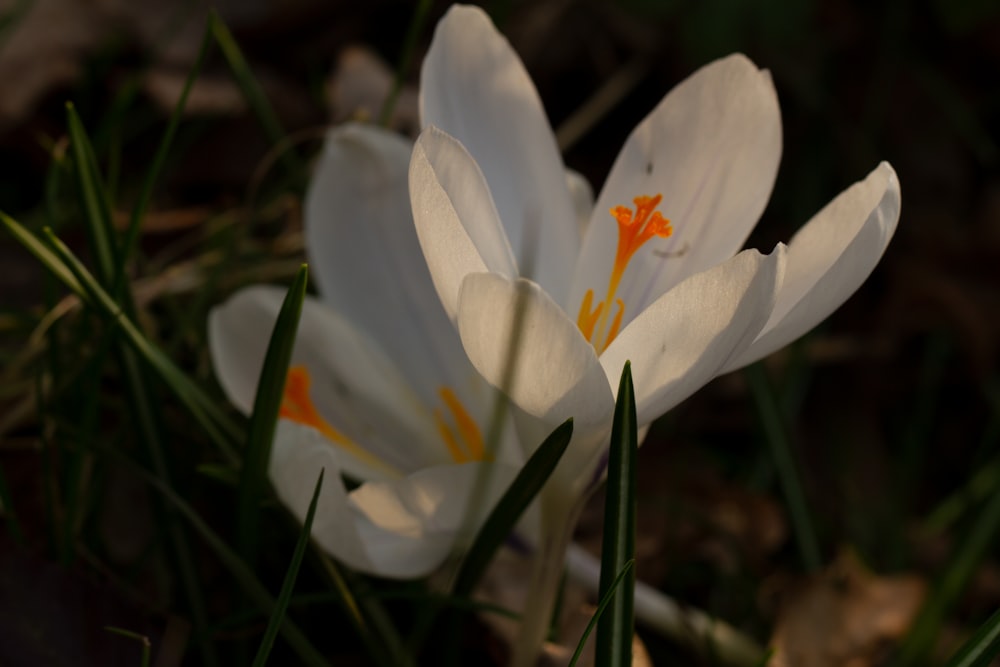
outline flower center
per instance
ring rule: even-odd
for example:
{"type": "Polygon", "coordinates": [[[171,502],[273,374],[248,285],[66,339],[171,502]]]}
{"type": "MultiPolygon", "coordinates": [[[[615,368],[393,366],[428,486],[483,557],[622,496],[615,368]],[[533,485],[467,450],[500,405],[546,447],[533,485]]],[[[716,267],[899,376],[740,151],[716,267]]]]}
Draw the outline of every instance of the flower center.
{"type": "Polygon", "coordinates": [[[447,387],[442,387],[437,391],[450,417],[450,422],[445,416],[445,411],[441,409],[435,409],[433,413],[436,425],[440,435],[455,463],[464,463],[472,461],[491,461],[492,457],[486,451],[485,444],[480,431],[475,421],[452,390],[447,387]]]}
{"type": "Polygon", "coordinates": [[[288,372],[278,417],[314,428],[332,443],[344,449],[357,458],[380,469],[386,469],[386,464],[336,429],[320,415],[310,396],[311,376],[306,366],[292,366],[288,372]]]}
{"type": "Polygon", "coordinates": [[[594,306],[594,292],[589,288],[581,303],[577,323],[582,333],[600,354],[608,347],[618,334],[624,313],[624,301],[615,298],[618,286],[629,262],[636,252],[653,237],[667,238],[674,232],[670,222],[656,210],[662,199],[661,193],[654,196],[638,196],[634,198],[635,211],[621,204],[609,210],[617,222],[619,233],[615,259],[609,278],[605,299],[594,306]],[[612,302],[617,303],[617,311],[609,327],[608,322],[612,302]]]}

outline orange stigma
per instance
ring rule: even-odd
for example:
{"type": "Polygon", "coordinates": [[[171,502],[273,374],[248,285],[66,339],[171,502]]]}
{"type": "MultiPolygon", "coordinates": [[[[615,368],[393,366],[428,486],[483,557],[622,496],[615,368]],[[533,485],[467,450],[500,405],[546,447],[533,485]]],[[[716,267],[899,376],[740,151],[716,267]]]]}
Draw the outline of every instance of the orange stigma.
{"type": "Polygon", "coordinates": [[[451,425],[445,418],[443,411],[439,409],[434,410],[434,418],[439,432],[451,456],[456,463],[463,463],[473,461],[491,461],[492,457],[486,452],[485,444],[480,431],[475,421],[452,390],[447,387],[441,387],[438,393],[452,418],[451,425]]]}
{"type": "Polygon", "coordinates": [[[347,450],[356,457],[368,464],[385,470],[387,465],[336,429],[320,415],[314,404],[310,395],[311,377],[308,369],[304,366],[289,367],[278,417],[314,428],[332,443],[347,450]]]}
{"type": "Polygon", "coordinates": [[[593,345],[599,354],[605,350],[618,334],[624,314],[624,302],[620,299],[615,299],[616,292],[627,265],[636,252],[653,237],[667,238],[672,235],[673,229],[669,221],[656,210],[662,199],[661,193],[654,196],[638,196],[634,198],[635,211],[621,204],[609,210],[617,222],[619,234],[614,264],[610,273],[606,298],[593,307],[594,292],[589,289],[582,300],[578,317],[578,326],[583,334],[593,345]],[[613,302],[618,307],[609,327],[608,321],[613,302]]]}

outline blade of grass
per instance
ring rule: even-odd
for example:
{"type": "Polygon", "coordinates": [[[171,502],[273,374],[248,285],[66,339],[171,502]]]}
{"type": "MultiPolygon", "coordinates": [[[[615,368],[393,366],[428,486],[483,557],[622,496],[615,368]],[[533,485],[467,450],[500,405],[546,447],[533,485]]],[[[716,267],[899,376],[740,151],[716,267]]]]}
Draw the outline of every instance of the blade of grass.
{"type": "Polygon", "coordinates": [[[79,194],[83,206],[90,247],[94,255],[97,268],[97,275],[102,285],[111,285],[117,267],[121,265],[117,240],[112,226],[110,205],[102,181],[94,152],[82,123],[72,103],[66,103],[67,124],[74,163],[74,172],[77,181],[79,194]]]}
{"type": "Polygon", "coordinates": [[[628,574],[634,567],[635,561],[631,560],[626,563],[624,568],[618,573],[609,589],[605,593],[601,599],[598,606],[580,638],[576,649],[567,667],[574,667],[581,656],[587,640],[602,616],[604,611],[610,603],[618,589],[628,574]]]}
{"type": "MultiPolygon", "coordinates": [[[[67,105],[67,117],[74,157],[74,166],[92,248],[98,261],[97,273],[102,287],[111,289],[111,293],[120,305],[121,312],[131,320],[135,321],[135,310],[130,291],[125,289],[125,259],[121,252],[111,217],[109,201],[90,140],[72,105],[67,105]]],[[[124,379],[126,398],[130,414],[158,477],[170,486],[171,478],[161,437],[162,418],[147,376],[137,358],[135,349],[116,335],[115,357],[124,379]]],[[[170,547],[174,554],[183,589],[190,605],[192,618],[199,635],[203,637],[207,624],[207,614],[200,584],[184,531],[178,524],[168,520],[161,522],[168,526],[167,534],[170,547]]],[[[210,666],[219,664],[211,643],[205,641],[201,646],[204,662],[210,666]]],[[[71,270],[79,277],[79,273],[71,266],[71,270]]]]}
{"type": "Polygon", "coordinates": [[[570,418],[555,429],[535,451],[490,513],[477,534],[463,561],[452,588],[452,594],[459,598],[469,597],[498,548],[508,538],[521,515],[538,493],[551,475],[566,449],[572,437],[573,423],[570,418]]]}
{"type": "Polygon", "coordinates": [[[420,0],[409,23],[398,64],[395,73],[391,89],[383,104],[378,117],[378,124],[384,127],[388,126],[405,78],[409,72],[411,60],[419,38],[423,31],[432,2],[428,0],[420,0]]]}
{"type": "MultiPolygon", "coordinates": [[[[249,597],[264,614],[272,614],[276,605],[276,600],[259,581],[251,568],[205,523],[194,509],[189,505],[172,489],[155,476],[133,462],[110,451],[111,455],[117,455],[134,473],[159,492],[181,516],[185,519],[232,575],[249,597]]],[[[302,664],[317,667],[327,667],[327,661],[312,645],[302,631],[291,621],[286,618],[281,625],[280,632],[286,641],[298,656],[302,664]]]]}
{"type": "MultiPolygon", "coordinates": [[[[600,595],[602,599],[612,591],[617,576],[635,556],[636,514],[637,509],[635,460],[638,447],[638,434],[635,402],[630,363],[626,362],[621,376],[614,414],[609,452],[605,510],[601,558],[600,595]]],[[[626,579],[614,594],[607,610],[598,621],[595,651],[595,664],[599,667],[627,667],[631,665],[634,628],[634,600],[635,578],[634,570],[628,569],[626,579]]]]}
{"type": "Polygon", "coordinates": [[[256,562],[257,534],[260,501],[267,487],[267,472],[272,444],[282,403],[285,384],[306,290],[308,271],[303,264],[286,295],[274,326],[263,363],[248,429],[247,445],[245,449],[237,495],[237,535],[239,551],[252,568],[256,562]]]}
{"type": "Polygon", "coordinates": [[[148,637],[139,633],[121,628],[112,626],[105,626],[104,629],[109,632],[138,641],[142,647],[142,654],[140,667],[149,667],[151,658],[151,643],[148,637]]]}
{"type": "Polygon", "coordinates": [[[45,232],[51,246],[45,246],[25,228],[4,213],[0,212],[0,222],[61,281],[89,305],[107,318],[115,321],[122,333],[143,359],[155,370],[210,437],[228,463],[235,465],[239,460],[231,443],[241,441],[241,432],[224,412],[219,409],[205,392],[174,365],[172,361],[147,339],[69,249],[50,232],[45,232]]]}
{"type": "Polygon", "coordinates": [[[994,659],[1000,652],[1000,609],[979,627],[974,635],[960,648],[946,664],[945,667],[986,667],[992,663],[994,659]]]}
{"type": "Polygon", "coordinates": [[[303,525],[302,529],[280,591],[259,648],[253,662],[253,667],[264,667],[285,616],[300,566],[311,536],[311,529],[322,484],[325,470],[321,468],[303,525]]]}
{"type": "MultiPolygon", "coordinates": [[[[241,50],[229,29],[213,9],[209,16],[209,28],[230,68],[248,104],[253,111],[272,144],[277,145],[284,143],[286,133],[277,116],[257,82],[241,50]]],[[[292,174],[301,174],[306,172],[296,152],[290,146],[281,152],[281,160],[292,174]]]]}
{"type": "Polygon", "coordinates": [[[905,666],[922,663],[931,649],[948,615],[971,580],[976,570],[987,554],[1000,530],[1000,493],[995,492],[956,550],[943,574],[934,587],[900,647],[898,663],[905,666]]]}
{"type": "Polygon", "coordinates": [[[817,538],[799,478],[783,418],[763,367],[759,362],[748,367],[745,371],[766,439],[771,449],[771,453],[788,507],[803,564],[807,571],[814,572],[819,570],[822,564],[817,538]]]}
{"type": "Polygon", "coordinates": [[[172,113],[151,164],[144,177],[138,197],[132,209],[129,223],[121,244],[121,256],[123,261],[119,265],[120,269],[115,276],[111,292],[114,296],[120,294],[124,285],[125,273],[124,268],[133,251],[138,238],[142,223],[152,195],[153,188],[161,173],[181,119],[191,89],[202,69],[210,51],[213,40],[210,19],[205,28],[201,45],[195,62],[188,74],[176,105],[172,113]]]}

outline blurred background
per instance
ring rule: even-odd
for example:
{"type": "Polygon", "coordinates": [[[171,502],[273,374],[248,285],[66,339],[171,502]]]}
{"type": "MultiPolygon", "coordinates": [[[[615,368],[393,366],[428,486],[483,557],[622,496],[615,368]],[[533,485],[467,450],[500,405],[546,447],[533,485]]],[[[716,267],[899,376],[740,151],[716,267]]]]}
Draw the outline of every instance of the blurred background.
{"type": "MultiPolygon", "coordinates": [[[[716,57],[740,50],[772,74],[783,112],[784,152],[774,195],[749,245],[767,249],[788,238],[821,206],[884,159],[892,163],[901,181],[903,208],[899,228],[881,264],[860,291],[816,332],[765,362],[764,384],[743,373],[720,378],[655,425],[641,453],[639,576],[682,600],[718,614],[762,640],[809,647],[801,665],[843,665],[823,639],[795,634],[818,628],[861,647],[854,666],[888,664],[923,600],[941,604],[935,631],[943,652],[1000,605],[1000,569],[996,549],[1000,512],[1000,374],[1000,175],[997,144],[1000,119],[1000,4],[993,0],[778,0],[511,1],[483,4],[522,58],[537,86],[569,166],[583,173],[597,191],[627,134],[677,82],[716,57]],[[816,533],[823,569],[811,573],[796,540],[769,440],[768,403],[789,443],[816,533]],[[863,618],[863,630],[847,628],[847,618],[863,618]]],[[[289,280],[301,258],[300,205],[307,172],[285,167],[289,155],[307,165],[329,124],[352,118],[378,120],[402,64],[400,88],[387,122],[410,136],[419,129],[416,99],[420,60],[447,2],[433,2],[421,21],[416,3],[387,1],[221,0],[212,4],[232,32],[284,132],[264,124],[217,48],[204,63],[154,196],[131,273],[146,330],[187,370],[220,396],[206,362],[204,326],[206,310],[242,283],[289,280]]],[[[87,387],[68,380],[57,393],[38,389],[52,361],[30,334],[61,293],[36,261],[8,236],[0,239],[0,460],[24,537],[19,547],[0,537],[0,641],[11,664],[137,664],[121,657],[121,640],[79,625],[79,613],[130,617],[154,637],[173,631],[169,618],[186,616],[167,565],[148,556],[158,548],[148,492],[112,467],[102,468],[79,515],[69,549],[53,538],[46,485],[62,479],[45,448],[76,430],[72,402],[87,387]],[[38,641],[20,637],[30,626],[38,641]]],[[[195,0],[5,0],[0,3],[0,208],[37,231],[47,224],[83,254],[85,242],[66,161],[65,102],[72,101],[88,129],[123,223],[200,47],[209,5],[195,0]]],[[[194,472],[209,456],[181,413],[173,424],[178,488],[217,525],[225,522],[226,489],[194,472]]],[[[123,400],[114,376],[104,377],[101,433],[116,443],[134,438],[115,417],[123,400]]],[[[333,656],[365,665],[356,640],[325,639],[333,656]]],[[[599,545],[600,503],[581,522],[580,540],[599,545]]],[[[656,665],[681,649],[652,635],[647,640],[656,665]]],[[[208,587],[213,612],[232,611],[223,584],[208,587]]],[[[221,566],[206,554],[199,568],[218,575],[221,566]]],[[[214,638],[247,630],[236,621],[214,638]]]]}

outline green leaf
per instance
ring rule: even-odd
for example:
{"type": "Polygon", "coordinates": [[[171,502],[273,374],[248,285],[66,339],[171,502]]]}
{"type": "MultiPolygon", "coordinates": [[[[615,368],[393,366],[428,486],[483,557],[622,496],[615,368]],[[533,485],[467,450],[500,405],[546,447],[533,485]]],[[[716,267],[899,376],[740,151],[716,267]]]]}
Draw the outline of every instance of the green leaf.
{"type": "MultiPolygon", "coordinates": [[[[621,378],[614,414],[609,452],[600,584],[599,591],[602,599],[613,589],[617,576],[635,556],[636,512],[636,469],[635,462],[638,445],[638,434],[635,402],[630,363],[626,361],[621,378]]],[[[623,584],[619,586],[607,610],[598,621],[594,664],[600,667],[626,667],[631,665],[634,624],[634,601],[635,578],[634,570],[629,570],[623,584]]]]}
{"type": "Polygon", "coordinates": [[[157,373],[205,431],[227,461],[234,466],[239,460],[231,444],[241,439],[241,431],[201,388],[176,367],[170,358],[148,340],[74,254],[47,229],[48,248],[26,229],[4,213],[0,212],[0,222],[59,279],[85,302],[106,318],[113,321],[136,351],[157,373]]]}
{"type": "Polygon", "coordinates": [[[97,274],[102,285],[109,286],[114,283],[114,278],[121,264],[118,245],[112,222],[110,205],[92,146],[82,123],[72,103],[66,103],[67,123],[74,161],[74,169],[80,197],[84,210],[89,241],[97,266],[97,274]]]}
{"type": "Polygon", "coordinates": [[[272,443],[277,425],[289,365],[306,290],[308,271],[303,264],[286,295],[272,332],[259,379],[243,461],[237,499],[237,525],[239,550],[250,565],[256,562],[256,539],[260,500],[267,487],[267,473],[272,443]]]}
{"type": "Polygon", "coordinates": [[[282,625],[287,608],[290,601],[299,569],[311,536],[311,529],[322,484],[325,470],[321,468],[314,491],[293,556],[285,577],[266,630],[253,663],[253,667],[263,667],[266,663],[278,632],[282,625]]]}
{"type": "Polygon", "coordinates": [[[256,116],[270,141],[276,146],[286,146],[278,155],[290,173],[297,174],[304,173],[304,167],[297,155],[286,143],[285,131],[249,67],[241,50],[229,29],[213,10],[209,17],[209,28],[230,68],[249,106],[256,116]]]}
{"type": "Polygon", "coordinates": [[[960,648],[946,664],[946,667],[986,667],[991,664],[996,656],[1000,654],[1000,610],[998,610],[982,625],[978,629],[974,635],[960,648]]]}
{"type": "Polygon", "coordinates": [[[756,363],[748,367],[745,371],[767,442],[771,449],[771,454],[786,500],[803,564],[808,571],[815,572],[821,568],[822,561],[814,527],[801,485],[783,417],[772,389],[761,363],[756,363]]]}
{"type": "Polygon", "coordinates": [[[151,199],[153,188],[161,173],[178,127],[191,89],[202,68],[210,50],[213,35],[210,20],[206,25],[200,49],[196,60],[188,75],[176,105],[172,113],[166,129],[149,168],[146,172],[138,197],[132,209],[129,224],[122,241],[120,254],[122,259],[115,276],[111,293],[115,295],[120,294],[124,285],[125,275],[124,268],[134,249],[141,229],[141,224],[151,199]]]}
{"type": "Polygon", "coordinates": [[[635,564],[635,560],[630,560],[614,579],[610,588],[602,597],[596,610],[585,629],[578,643],[578,645],[569,663],[568,667],[574,667],[581,656],[587,640],[602,616],[604,611],[612,600],[618,588],[633,569],[635,564]]]}
{"type": "Polygon", "coordinates": [[[535,451],[488,516],[475,538],[464,559],[451,592],[458,597],[469,597],[499,546],[507,539],[521,515],[548,480],[571,440],[573,429],[572,418],[555,429],[535,451]]]}
{"type": "MultiPolygon", "coordinates": [[[[179,514],[184,517],[239,584],[248,597],[264,613],[271,614],[276,607],[276,600],[259,581],[251,568],[205,523],[194,509],[189,505],[169,486],[134,463],[121,458],[137,475],[163,495],[179,514]]],[[[314,667],[327,667],[327,661],[312,645],[304,633],[290,620],[284,619],[280,627],[280,633],[298,656],[302,664],[314,667]]]]}
{"type": "Polygon", "coordinates": [[[151,656],[151,643],[148,637],[139,633],[121,628],[112,626],[105,626],[104,629],[109,632],[132,639],[140,643],[142,647],[142,654],[140,667],[149,667],[151,656]]]}

